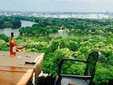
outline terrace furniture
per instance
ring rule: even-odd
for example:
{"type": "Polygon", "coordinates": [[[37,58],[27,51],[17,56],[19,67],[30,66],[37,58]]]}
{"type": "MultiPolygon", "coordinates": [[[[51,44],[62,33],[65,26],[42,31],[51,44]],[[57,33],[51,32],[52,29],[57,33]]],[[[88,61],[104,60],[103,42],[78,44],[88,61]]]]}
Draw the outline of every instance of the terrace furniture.
{"type": "Polygon", "coordinates": [[[32,82],[34,85],[36,81],[38,77],[38,76],[41,72],[43,66],[44,54],[45,53],[40,53],[28,52],[24,52],[18,53],[17,51],[17,56],[13,57],[11,57],[9,56],[9,52],[5,51],[0,51],[0,85],[30,85],[28,84],[32,82]]]}
{"type": "Polygon", "coordinates": [[[67,58],[63,58],[59,64],[58,71],[58,76],[55,81],[54,85],[92,85],[92,83],[94,76],[96,68],[95,69],[97,62],[97,61],[100,55],[100,52],[96,51],[94,51],[90,53],[87,59],[87,60],[73,59],[67,58]],[[62,74],[61,72],[62,68],[62,65],[66,62],[70,62],[68,61],[73,62],[82,62],[86,64],[86,69],[85,67],[84,75],[83,76],[79,75],[62,74]]]}

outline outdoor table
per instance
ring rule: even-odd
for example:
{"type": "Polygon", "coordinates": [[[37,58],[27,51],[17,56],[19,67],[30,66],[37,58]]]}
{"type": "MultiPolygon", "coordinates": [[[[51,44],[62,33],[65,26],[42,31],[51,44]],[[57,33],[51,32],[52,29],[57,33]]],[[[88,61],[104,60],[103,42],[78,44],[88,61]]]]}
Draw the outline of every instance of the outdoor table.
{"type": "Polygon", "coordinates": [[[42,69],[44,56],[44,53],[40,53],[28,52],[17,52],[16,56],[15,57],[11,57],[9,54],[9,52],[4,51],[0,51],[0,85],[26,85],[30,82],[29,81],[33,79],[33,82],[35,82],[42,69]]]}

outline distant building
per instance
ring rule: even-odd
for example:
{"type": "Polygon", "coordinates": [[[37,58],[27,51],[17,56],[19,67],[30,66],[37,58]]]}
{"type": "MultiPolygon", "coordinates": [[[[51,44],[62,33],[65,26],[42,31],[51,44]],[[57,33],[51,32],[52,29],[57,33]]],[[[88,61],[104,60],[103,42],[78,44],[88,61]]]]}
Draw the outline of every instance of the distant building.
{"type": "Polygon", "coordinates": [[[59,33],[64,32],[66,32],[66,30],[58,30],[59,33]]]}
{"type": "Polygon", "coordinates": [[[107,10],[105,14],[108,15],[111,13],[108,11],[107,10]]]}

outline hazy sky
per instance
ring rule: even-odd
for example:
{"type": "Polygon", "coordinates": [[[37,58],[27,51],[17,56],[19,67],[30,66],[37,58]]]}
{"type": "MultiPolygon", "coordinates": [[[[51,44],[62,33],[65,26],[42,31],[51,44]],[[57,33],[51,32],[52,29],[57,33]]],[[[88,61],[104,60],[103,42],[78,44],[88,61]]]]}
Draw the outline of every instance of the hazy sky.
{"type": "Polygon", "coordinates": [[[0,11],[5,11],[3,10],[8,11],[31,11],[46,12],[55,12],[53,11],[58,12],[103,12],[108,11],[113,12],[113,0],[0,0],[0,11]]]}

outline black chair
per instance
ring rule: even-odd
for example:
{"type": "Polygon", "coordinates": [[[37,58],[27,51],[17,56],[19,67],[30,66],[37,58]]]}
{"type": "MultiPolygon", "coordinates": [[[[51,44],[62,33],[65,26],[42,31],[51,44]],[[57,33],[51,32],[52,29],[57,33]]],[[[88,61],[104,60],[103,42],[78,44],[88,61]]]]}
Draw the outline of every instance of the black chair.
{"type": "Polygon", "coordinates": [[[90,53],[87,60],[73,59],[66,58],[62,59],[60,63],[59,62],[58,72],[58,76],[55,81],[54,85],[72,85],[70,84],[68,83],[75,83],[73,85],[92,85],[92,83],[94,76],[96,68],[95,67],[98,59],[100,55],[100,52],[96,51],[92,51],[94,52],[90,53]],[[86,63],[86,67],[84,73],[84,75],[83,76],[79,75],[75,75],[65,74],[61,74],[62,64],[65,64],[63,63],[67,61],[78,62],[82,62],[86,63]]]}

